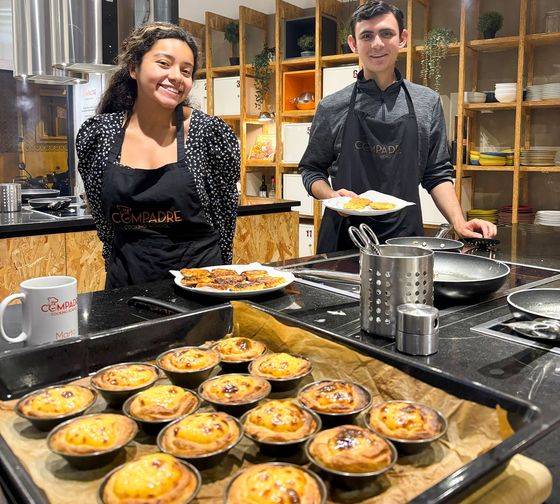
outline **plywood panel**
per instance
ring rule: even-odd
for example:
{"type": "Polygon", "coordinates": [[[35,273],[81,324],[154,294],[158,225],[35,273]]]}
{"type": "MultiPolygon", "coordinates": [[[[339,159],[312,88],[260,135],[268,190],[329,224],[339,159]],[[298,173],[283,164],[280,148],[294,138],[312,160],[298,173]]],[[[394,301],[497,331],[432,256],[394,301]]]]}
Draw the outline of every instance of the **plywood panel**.
{"type": "Polygon", "coordinates": [[[64,234],[53,234],[49,235],[0,239],[0,299],[19,290],[19,283],[24,280],[35,277],[50,275],[66,275],[65,258],[65,239],[64,234]]]}
{"type": "Polygon", "coordinates": [[[298,242],[299,238],[298,231],[299,214],[295,212],[277,213],[238,217],[234,243],[234,264],[244,264],[256,261],[261,262],[269,262],[289,259],[298,257],[298,242]]]}
{"type": "Polygon", "coordinates": [[[87,232],[66,233],[66,260],[67,274],[78,279],[78,293],[90,292],[104,289],[105,279],[104,261],[102,255],[102,244],[95,231],[85,231],[87,232]]]}

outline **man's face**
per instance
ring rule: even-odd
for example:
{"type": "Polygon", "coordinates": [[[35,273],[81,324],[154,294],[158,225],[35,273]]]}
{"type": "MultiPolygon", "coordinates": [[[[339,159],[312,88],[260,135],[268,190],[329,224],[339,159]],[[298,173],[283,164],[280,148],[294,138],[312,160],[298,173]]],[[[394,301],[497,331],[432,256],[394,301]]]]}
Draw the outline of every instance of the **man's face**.
{"type": "Polygon", "coordinates": [[[355,39],[351,34],[348,38],[348,42],[354,53],[358,53],[364,67],[364,72],[367,78],[388,73],[393,72],[399,49],[405,46],[408,36],[407,30],[404,30],[399,36],[399,29],[397,20],[393,14],[389,13],[371,19],[357,22],[355,26],[355,39]]]}

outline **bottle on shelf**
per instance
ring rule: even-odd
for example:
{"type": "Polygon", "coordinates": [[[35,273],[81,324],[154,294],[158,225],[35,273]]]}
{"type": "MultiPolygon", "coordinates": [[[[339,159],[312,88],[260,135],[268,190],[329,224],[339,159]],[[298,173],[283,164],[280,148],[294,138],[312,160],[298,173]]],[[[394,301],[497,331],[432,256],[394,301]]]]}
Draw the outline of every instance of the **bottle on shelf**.
{"type": "Polygon", "coordinates": [[[271,179],[270,187],[268,193],[268,197],[274,199],[276,198],[276,189],[275,176],[272,176],[271,179]]]}
{"type": "Polygon", "coordinates": [[[262,181],[261,185],[259,189],[259,197],[265,197],[265,199],[268,195],[268,192],[266,183],[265,179],[265,175],[262,175],[262,181]]]}

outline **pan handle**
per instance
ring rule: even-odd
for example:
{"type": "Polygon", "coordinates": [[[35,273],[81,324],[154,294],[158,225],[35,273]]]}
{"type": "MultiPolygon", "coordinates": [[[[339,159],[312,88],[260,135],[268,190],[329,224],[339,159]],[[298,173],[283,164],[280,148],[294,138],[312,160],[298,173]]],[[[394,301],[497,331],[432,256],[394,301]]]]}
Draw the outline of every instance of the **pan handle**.
{"type": "Polygon", "coordinates": [[[444,238],[450,234],[453,230],[453,227],[448,223],[442,223],[439,227],[439,228],[437,232],[434,237],[437,238],[444,238]]]}

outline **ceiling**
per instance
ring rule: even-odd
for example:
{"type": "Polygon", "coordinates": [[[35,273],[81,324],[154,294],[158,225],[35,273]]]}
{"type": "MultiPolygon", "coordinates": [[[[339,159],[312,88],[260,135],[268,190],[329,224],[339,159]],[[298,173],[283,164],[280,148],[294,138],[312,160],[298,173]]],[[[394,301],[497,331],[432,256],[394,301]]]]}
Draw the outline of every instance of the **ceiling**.
{"type": "MultiPolygon", "coordinates": [[[[194,0],[179,0],[179,17],[200,23],[204,23],[206,11],[212,12],[236,19],[239,17],[239,6],[241,5],[252,8],[266,14],[273,14],[275,11],[276,0],[202,0],[198,1],[194,0]]],[[[315,7],[315,0],[289,0],[289,3],[304,8],[310,8],[315,7]]]]}

